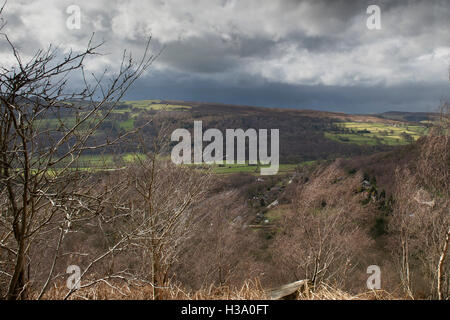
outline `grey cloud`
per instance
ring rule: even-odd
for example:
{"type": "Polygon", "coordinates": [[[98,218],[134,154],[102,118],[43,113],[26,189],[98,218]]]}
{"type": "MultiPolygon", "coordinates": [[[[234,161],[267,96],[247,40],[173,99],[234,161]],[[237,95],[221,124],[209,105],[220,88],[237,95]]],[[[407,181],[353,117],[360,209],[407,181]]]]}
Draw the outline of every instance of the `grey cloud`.
{"type": "Polygon", "coordinates": [[[166,44],[162,55],[161,56],[160,61],[166,63],[171,66],[187,72],[215,73],[222,72],[233,68],[236,64],[230,51],[234,51],[225,43],[215,37],[206,37],[204,38],[195,38],[188,41],[170,43],[166,44]]]}
{"type": "MultiPolygon", "coordinates": [[[[190,100],[211,101],[306,108],[332,108],[354,112],[410,107],[416,110],[432,107],[448,90],[447,66],[450,62],[450,2],[441,0],[429,1],[348,0],[328,1],[324,0],[246,1],[205,0],[188,4],[184,1],[73,1],[39,0],[34,2],[26,1],[7,4],[4,15],[8,23],[6,30],[13,34],[17,44],[25,54],[30,54],[50,42],[65,49],[83,47],[92,33],[96,32],[96,41],[106,41],[102,51],[108,54],[92,65],[98,69],[115,69],[124,49],[131,51],[136,58],[141,54],[147,37],[152,34],[152,50],[156,53],[165,48],[155,63],[152,73],[138,82],[129,97],[136,98],[164,97],[190,100]],[[65,28],[66,6],[75,3],[82,9],[82,29],[69,31],[65,28]],[[372,32],[366,28],[366,9],[369,4],[378,4],[381,8],[382,30],[372,32]],[[30,19],[37,22],[38,27],[26,22],[30,19]]],[[[0,53],[3,58],[7,49],[1,41],[0,53]]]]}
{"type": "Polygon", "coordinates": [[[130,91],[127,98],[134,99],[154,98],[206,102],[211,102],[281,108],[312,109],[360,114],[367,113],[379,113],[389,111],[426,111],[433,112],[438,110],[441,100],[450,98],[449,84],[423,84],[391,86],[393,87],[379,86],[369,87],[361,86],[345,87],[316,85],[312,86],[304,85],[290,85],[265,81],[245,75],[234,81],[223,82],[206,80],[192,76],[186,81],[173,86],[173,79],[179,78],[181,74],[177,72],[167,72],[161,73],[156,71],[144,79],[140,79],[130,91]]]}

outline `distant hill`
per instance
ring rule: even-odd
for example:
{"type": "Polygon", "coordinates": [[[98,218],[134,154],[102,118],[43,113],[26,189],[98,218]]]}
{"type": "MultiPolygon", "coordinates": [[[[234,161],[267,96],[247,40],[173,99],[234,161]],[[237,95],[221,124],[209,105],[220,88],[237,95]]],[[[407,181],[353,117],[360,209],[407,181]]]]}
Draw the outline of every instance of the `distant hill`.
{"type": "MultiPolygon", "coordinates": [[[[147,100],[123,101],[118,104],[98,130],[95,136],[97,141],[118,136],[143,125],[151,119],[151,123],[141,130],[146,145],[151,146],[156,136],[165,128],[169,134],[166,139],[170,138],[170,133],[177,128],[184,128],[192,131],[194,122],[202,119],[203,129],[216,128],[223,132],[227,129],[280,129],[280,162],[286,164],[296,164],[308,161],[323,160],[331,160],[341,157],[363,156],[383,151],[393,150],[396,146],[408,144],[417,139],[426,132],[426,125],[417,123],[418,119],[424,119],[424,114],[418,113],[389,112],[378,115],[352,115],[343,113],[312,110],[303,110],[232,105],[216,103],[164,100],[147,100]]],[[[101,151],[102,155],[118,157],[140,152],[141,140],[132,135],[122,142],[109,149],[101,151]]],[[[74,122],[75,113],[68,108],[58,113],[64,122],[69,124],[74,122]]],[[[61,122],[50,115],[41,122],[43,126],[60,126],[61,122]]],[[[98,160],[94,151],[92,158],[98,160]]],[[[78,100],[75,105],[83,105],[78,100]]]]}
{"type": "Polygon", "coordinates": [[[415,122],[428,121],[432,121],[438,118],[439,117],[439,113],[425,112],[406,112],[394,111],[391,111],[387,112],[381,113],[377,115],[378,117],[388,119],[400,121],[415,122]]]}

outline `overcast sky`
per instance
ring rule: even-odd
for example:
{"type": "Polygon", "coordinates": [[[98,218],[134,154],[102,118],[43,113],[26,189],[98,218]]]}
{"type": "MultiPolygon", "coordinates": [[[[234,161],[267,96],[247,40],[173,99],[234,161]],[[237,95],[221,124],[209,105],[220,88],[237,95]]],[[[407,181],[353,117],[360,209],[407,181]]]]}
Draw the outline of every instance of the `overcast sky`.
{"type": "MultiPolygon", "coordinates": [[[[174,1],[152,0],[148,1],[102,0],[77,1],[45,0],[32,1],[8,0],[2,17],[8,23],[3,30],[18,47],[25,58],[38,49],[47,47],[51,43],[60,47],[62,52],[72,49],[79,50],[85,46],[91,34],[95,31],[95,40],[106,42],[100,51],[106,54],[89,61],[88,68],[97,73],[106,68],[113,71],[117,69],[123,49],[130,50],[136,58],[142,53],[148,36],[152,35],[152,51],[156,53],[164,49],[147,74],[140,79],[128,93],[127,99],[173,99],[292,108],[329,110],[356,113],[373,113],[391,110],[416,111],[431,111],[436,109],[440,100],[450,96],[449,68],[450,58],[450,1],[260,1],[234,0],[174,1]],[[368,30],[366,23],[368,16],[366,9],[371,3],[381,7],[381,30],[368,30]],[[78,5],[81,13],[80,29],[68,29],[66,22],[71,15],[66,10],[71,5],[78,5]]],[[[11,62],[11,54],[3,39],[0,43],[0,61],[4,64],[11,62]]]]}

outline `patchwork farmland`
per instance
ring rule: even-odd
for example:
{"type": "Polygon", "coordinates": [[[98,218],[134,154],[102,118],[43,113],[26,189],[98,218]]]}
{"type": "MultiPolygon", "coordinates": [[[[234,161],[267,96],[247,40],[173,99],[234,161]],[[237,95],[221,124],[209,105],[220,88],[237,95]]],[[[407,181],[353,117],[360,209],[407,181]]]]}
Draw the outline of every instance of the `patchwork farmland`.
{"type": "Polygon", "coordinates": [[[417,140],[417,139],[426,134],[428,129],[425,125],[402,123],[395,123],[391,124],[367,122],[342,122],[340,123],[335,123],[335,131],[324,133],[325,137],[338,142],[362,145],[379,145],[381,144],[393,146],[400,145],[405,145],[417,140]]]}

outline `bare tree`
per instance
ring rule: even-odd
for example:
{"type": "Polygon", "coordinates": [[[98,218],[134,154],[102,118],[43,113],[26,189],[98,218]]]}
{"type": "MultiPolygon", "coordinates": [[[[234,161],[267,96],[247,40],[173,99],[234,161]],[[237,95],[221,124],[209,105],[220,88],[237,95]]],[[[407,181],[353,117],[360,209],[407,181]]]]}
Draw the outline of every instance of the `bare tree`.
{"type": "Polygon", "coordinates": [[[439,300],[441,300],[444,298],[444,294],[443,289],[444,273],[443,268],[446,257],[447,254],[450,241],[450,228],[449,228],[446,235],[441,255],[440,256],[437,270],[437,274],[438,282],[437,287],[439,300]]]}
{"type": "Polygon", "coordinates": [[[6,299],[26,299],[32,265],[30,256],[35,240],[58,229],[59,237],[54,247],[47,249],[53,252],[48,277],[41,291],[41,297],[53,275],[54,267],[63,239],[75,220],[84,219],[86,215],[94,216],[103,210],[108,199],[106,192],[92,192],[94,188],[84,184],[92,178],[77,166],[81,154],[110,146],[120,140],[124,135],[99,139],[94,135],[130,86],[149,66],[156,57],[148,53],[149,41],[141,60],[135,63],[125,50],[117,75],[109,77],[106,72],[99,76],[88,77],[84,65],[87,58],[97,55],[100,44],[94,45],[91,39],[83,52],[70,52],[64,56],[51,46],[47,49],[37,51],[31,59],[24,61],[19,52],[7,35],[2,33],[3,40],[10,48],[15,63],[11,66],[2,66],[0,70],[0,235],[0,249],[14,257],[11,273],[3,272],[9,279],[6,299]],[[82,89],[74,91],[71,82],[73,78],[81,79],[82,89]]]}
{"type": "Polygon", "coordinates": [[[127,188],[124,193],[127,199],[126,205],[129,209],[126,221],[116,228],[121,232],[119,238],[129,237],[129,251],[138,258],[136,266],[132,271],[137,278],[148,281],[153,288],[152,299],[160,299],[164,288],[168,286],[170,278],[170,269],[177,260],[181,249],[191,237],[196,225],[203,217],[198,214],[197,208],[208,193],[211,180],[211,174],[207,172],[198,172],[191,168],[178,167],[169,161],[159,158],[153,153],[144,158],[140,158],[128,168],[121,173],[121,179],[127,183],[127,188]]]}
{"type": "Polygon", "coordinates": [[[429,135],[420,140],[417,146],[419,154],[413,168],[407,169],[397,169],[396,178],[394,211],[390,223],[390,229],[397,243],[394,253],[399,263],[401,280],[406,293],[413,299],[419,291],[429,297],[442,297],[448,295],[449,281],[447,266],[445,262],[446,242],[450,221],[449,210],[449,165],[450,161],[449,140],[448,104],[444,102],[440,118],[431,129],[429,135]]]}
{"type": "Polygon", "coordinates": [[[345,286],[346,279],[358,265],[357,257],[369,247],[370,241],[366,235],[366,231],[359,227],[357,213],[362,216],[361,210],[353,205],[351,201],[341,203],[342,199],[353,197],[352,190],[361,179],[359,175],[350,178],[346,181],[342,178],[340,185],[334,184],[336,177],[341,177],[345,174],[336,163],[325,169],[321,168],[311,176],[307,183],[299,184],[293,207],[294,211],[290,215],[286,215],[285,230],[273,246],[279,250],[278,257],[283,266],[295,277],[284,281],[307,279],[312,282],[313,286],[317,286],[321,283],[331,283],[340,287],[345,286]]]}

